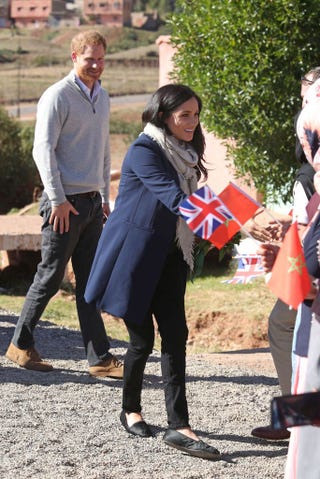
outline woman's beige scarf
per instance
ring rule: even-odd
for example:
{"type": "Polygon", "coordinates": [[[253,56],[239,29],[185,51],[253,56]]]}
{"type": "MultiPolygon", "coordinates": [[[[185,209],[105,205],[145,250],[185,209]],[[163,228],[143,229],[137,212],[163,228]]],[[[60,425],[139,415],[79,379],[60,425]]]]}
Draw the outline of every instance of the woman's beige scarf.
{"type": "MultiPolygon", "coordinates": [[[[198,162],[198,155],[191,145],[185,142],[177,140],[174,136],[170,136],[162,129],[157,127],[148,122],[144,129],[144,133],[157,142],[164,151],[168,159],[177,172],[181,189],[189,196],[197,189],[197,175],[195,167],[198,162]]],[[[187,225],[183,218],[179,217],[177,222],[176,241],[183,253],[184,259],[192,271],[194,263],[193,253],[194,245],[194,234],[187,225]]]]}

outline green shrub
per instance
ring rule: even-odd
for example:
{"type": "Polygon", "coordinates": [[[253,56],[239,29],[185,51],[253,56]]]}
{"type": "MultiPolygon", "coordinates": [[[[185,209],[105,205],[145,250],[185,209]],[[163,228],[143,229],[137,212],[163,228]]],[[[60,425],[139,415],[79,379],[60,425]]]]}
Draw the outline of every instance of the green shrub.
{"type": "Polygon", "coordinates": [[[34,126],[21,126],[20,132],[21,150],[21,160],[25,173],[24,180],[25,186],[28,191],[34,192],[34,188],[38,188],[42,189],[42,184],[38,170],[35,163],[33,159],[32,153],[34,136],[34,126]]]}
{"type": "Polygon", "coordinates": [[[146,55],[148,57],[158,57],[158,52],[154,51],[148,51],[146,55]]]}
{"type": "Polygon", "coordinates": [[[126,135],[136,134],[141,131],[141,123],[139,122],[128,122],[117,118],[113,119],[111,117],[110,124],[110,133],[113,134],[128,134],[126,135]]]}
{"type": "Polygon", "coordinates": [[[0,214],[5,214],[13,208],[21,208],[32,201],[34,187],[39,185],[39,177],[32,158],[32,147],[33,129],[30,127],[21,127],[20,123],[9,116],[4,108],[0,107],[0,214]]]}

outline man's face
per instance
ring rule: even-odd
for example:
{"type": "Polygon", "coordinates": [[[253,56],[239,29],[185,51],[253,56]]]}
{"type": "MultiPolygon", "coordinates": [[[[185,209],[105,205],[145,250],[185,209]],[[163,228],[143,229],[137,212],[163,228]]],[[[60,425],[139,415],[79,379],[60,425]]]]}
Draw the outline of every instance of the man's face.
{"type": "Polygon", "coordinates": [[[86,46],[84,52],[81,54],[72,51],[72,60],[74,64],[74,69],[77,75],[83,83],[91,89],[96,80],[100,78],[102,74],[104,69],[105,59],[105,51],[103,45],[94,45],[90,46],[86,46]]]}

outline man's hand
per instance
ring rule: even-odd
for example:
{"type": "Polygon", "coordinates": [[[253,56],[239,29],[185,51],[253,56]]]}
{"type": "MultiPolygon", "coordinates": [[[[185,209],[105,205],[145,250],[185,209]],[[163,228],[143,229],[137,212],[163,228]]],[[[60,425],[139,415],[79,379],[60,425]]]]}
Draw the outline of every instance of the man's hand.
{"type": "Polygon", "coordinates": [[[66,200],[65,202],[57,206],[52,207],[52,212],[49,221],[49,223],[53,225],[53,230],[62,234],[69,231],[70,219],[69,221],[70,213],[77,215],[80,213],[74,208],[70,202],[66,200]]]}
{"type": "Polygon", "coordinates": [[[109,216],[111,211],[110,212],[110,208],[109,203],[102,203],[103,212],[105,217],[105,220],[107,220],[108,216],[109,216]]]}

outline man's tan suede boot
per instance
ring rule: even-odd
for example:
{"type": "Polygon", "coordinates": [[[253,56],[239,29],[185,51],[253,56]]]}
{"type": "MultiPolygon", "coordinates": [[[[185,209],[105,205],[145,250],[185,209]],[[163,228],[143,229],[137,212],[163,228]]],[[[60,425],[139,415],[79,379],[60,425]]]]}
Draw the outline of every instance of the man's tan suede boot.
{"type": "Polygon", "coordinates": [[[6,358],[12,361],[22,367],[32,370],[45,372],[53,370],[53,366],[50,364],[42,360],[39,354],[33,346],[25,350],[18,348],[11,342],[6,353],[6,358]]]}
{"type": "Polygon", "coordinates": [[[123,365],[122,361],[118,360],[118,357],[113,356],[106,360],[102,361],[97,365],[89,367],[89,375],[96,377],[108,377],[116,379],[123,379],[123,365]]]}

